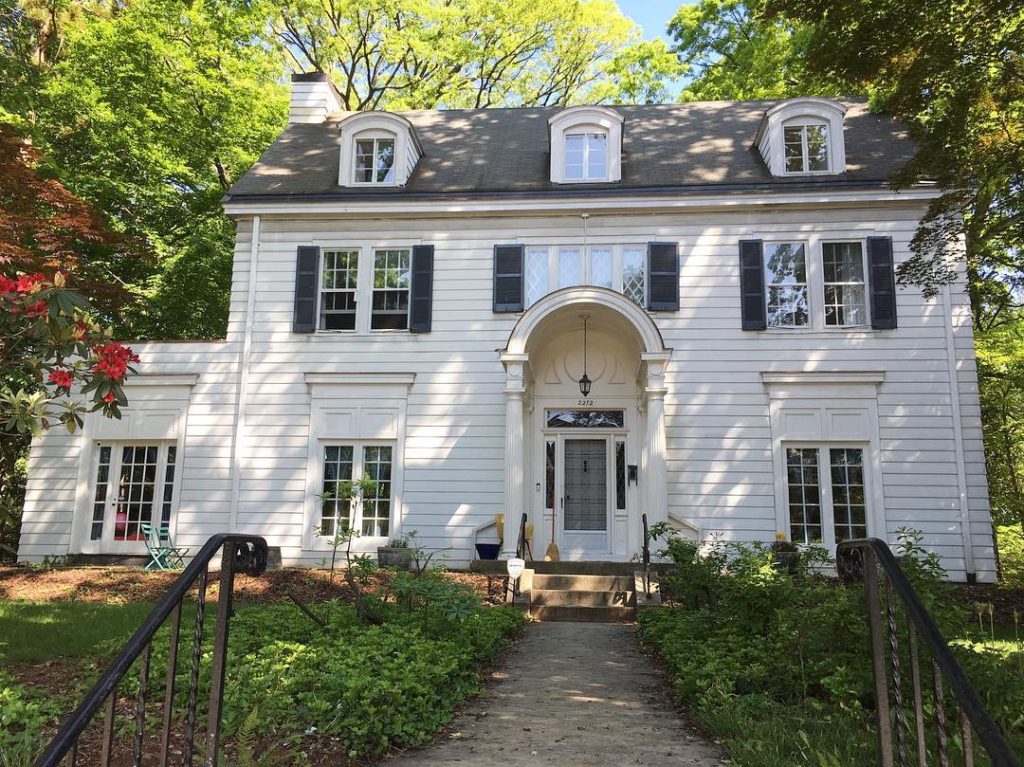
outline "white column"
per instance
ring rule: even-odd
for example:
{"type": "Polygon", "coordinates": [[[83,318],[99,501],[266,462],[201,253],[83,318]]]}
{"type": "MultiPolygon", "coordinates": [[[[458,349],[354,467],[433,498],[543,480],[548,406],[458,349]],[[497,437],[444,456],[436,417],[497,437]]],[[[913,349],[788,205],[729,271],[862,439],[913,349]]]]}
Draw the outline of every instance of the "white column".
{"type": "Polygon", "coordinates": [[[667,464],[666,457],[665,400],[667,389],[665,382],[665,369],[667,360],[660,354],[645,354],[646,376],[644,395],[646,403],[645,409],[646,419],[644,454],[646,458],[644,485],[645,508],[650,526],[668,520],[667,464]]]}
{"type": "Polygon", "coordinates": [[[502,555],[506,558],[515,556],[521,519],[525,510],[525,476],[526,472],[524,446],[524,401],[526,393],[524,375],[526,355],[508,355],[502,358],[506,368],[506,385],[504,390],[506,406],[505,465],[504,501],[505,527],[502,555]]]}

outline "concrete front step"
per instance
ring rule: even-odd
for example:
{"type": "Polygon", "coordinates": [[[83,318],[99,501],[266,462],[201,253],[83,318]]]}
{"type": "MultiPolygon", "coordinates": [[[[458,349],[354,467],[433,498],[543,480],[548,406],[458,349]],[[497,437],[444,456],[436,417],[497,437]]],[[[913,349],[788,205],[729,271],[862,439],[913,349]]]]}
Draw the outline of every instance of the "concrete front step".
{"type": "MultiPolygon", "coordinates": [[[[540,574],[612,575],[631,575],[639,566],[634,562],[586,561],[587,562],[569,561],[550,562],[540,561],[527,561],[526,567],[540,574]]],[[[473,560],[470,565],[471,571],[487,574],[505,575],[507,566],[505,560],[473,560]]]]}
{"type": "Polygon", "coordinates": [[[534,588],[530,596],[532,605],[537,606],[605,607],[621,606],[626,607],[634,607],[636,603],[636,594],[633,590],[605,591],[550,590],[534,588]]]}
{"type": "Polygon", "coordinates": [[[636,607],[613,606],[551,605],[542,605],[534,604],[530,609],[530,614],[535,620],[548,622],[555,621],[596,622],[630,622],[636,619],[636,607]]]}
{"type": "Polygon", "coordinates": [[[568,574],[564,575],[533,574],[532,589],[602,592],[615,591],[635,591],[635,583],[632,575],[624,576],[568,574]]]}

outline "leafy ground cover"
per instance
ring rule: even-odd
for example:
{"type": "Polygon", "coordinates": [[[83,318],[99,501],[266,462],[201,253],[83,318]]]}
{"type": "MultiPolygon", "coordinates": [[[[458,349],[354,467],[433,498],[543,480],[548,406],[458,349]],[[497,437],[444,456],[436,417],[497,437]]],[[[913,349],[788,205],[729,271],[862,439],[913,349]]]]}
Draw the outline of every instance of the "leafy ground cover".
{"type": "MultiPolygon", "coordinates": [[[[774,567],[770,548],[755,546],[716,546],[701,554],[698,545],[674,539],[666,548],[677,567],[662,583],[675,597],[675,607],[641,612],[640,637],[663,658],[679,699],[724,746],[739,767],[788,767],[796,763],[829,767],[877,763],[873,731],[871,671],[862,586],[844,586],[813,573],[812,565],[825,559],[821,551],[803,559],[795,574],[774,567]]],[[[986,614],[979,629],[978,619],[951,597],[935,559],[924,555],[911,535],[903,541],[903,562],[946,636],[959,637],[953,648],[994,716],[1009,735],[1014,749],[1024,754],[1024,623],[1018,627],[990,624],[986,614]]],[[[954,749],[962,747],[954,737],[954,749]]]]}
{"type": "MultiPolygon", "coordinates": [[[[479,689],[481,672],[522,627],[523,615],[510,609],[485,607],[477,591],[477,577],[432,571],[398,574],[363,566],[358,584],[313,571],[278,571],[267,575],[283,589],[255,588],[256,579],[240,579],[241,599],[231,626],[224,718],[225,757],[228,764],[355,764],[372,761],[388,752],[427,742],[450,720],[463,700],[479,689]],[[287,592],[300,595],[320,621],[311,620],[288,601],[287,592]]],[[[27,764],[62,716],[76,702],[152,606],[132,599],[152,595],[149,575],[106,568],[85,570],[121,587],[107,590],[105,599],[75,570],[0,574],[0,588],[18,578],[18,594],[37,597],[46,592],[65,601],[0,601],[0,767],[27,764]],[[66,599],[74,594],[95,600],[66,599]]],[[[162,699],[168,648],[166,630],[154,639],[149,699],[162,699]]],[[[120,689],[119,710],[128,713],[137,690],[137,673],[130,671],[120,689]]],[[[188,664],[178,659],[176,710],[183,711],[188,688],[188,664]]],[[[194,610],[183,611],[182,637],[190,636],[194,610]]],[[[200,680],[200,700],[205,700],[208,663],[200,680]]],[[[208,660],[212,642],[209,631],[204,653],[208,660]]],[[[167,576],[153,576],[152,584],[165,584],[167,576]]],[[[159,717],[150,716],[151,739],[159,717]]]]}

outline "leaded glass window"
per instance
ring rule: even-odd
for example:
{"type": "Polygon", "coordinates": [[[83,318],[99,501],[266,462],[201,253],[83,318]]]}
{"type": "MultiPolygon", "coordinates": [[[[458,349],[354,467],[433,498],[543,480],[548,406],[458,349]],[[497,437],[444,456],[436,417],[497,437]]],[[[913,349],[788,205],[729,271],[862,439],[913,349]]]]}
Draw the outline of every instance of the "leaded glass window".
{"type": "Polygon", "coordinates": [[[865,265],[863,249],[861,242],[842,242],[840,243],[824,243],[822,247],[824,290],[825,325],[832,326],[862,325],[867,324],[867,315],[865,285],[865,265]]]}
{"type": "Polygon", "coordinates": [[[622,291],[625,296],[640,306],[645,306],[646,300],[646,249],[641,247],[625,247],[622,254],[622,291]]]}
{"type": "Polygon", "coordinates": [[[765,243],[764,248],[765,280],[767,308],[767,325],[777,327],[805,326],[809,320],[806,258],[804,245],[800,243],[765,243]]]}
{"type": "Polygon", "coordinates": [[[530,306],[549,292],[549,249],[545,247],[527,247],[525,255],[525,266],[526,278],[525,291],[526,305],[530,306]]]}
{"type": "Polygon", "coordinates": [[[558,259],[559,289],[583,284],[583,266],[580,248],[572,247],[563,247],[558,249],[558,259]]]}
{"type": "Polygon", "coordinates": [[[546,421],[548,428],[624,428],[624,411],[620,410],[548,410],[546,421]]]}
{"type": "Polygon", "coordinates": [[[609,247],[595,247],[591,249],[591,274],[590,281],[592,285],[608,288],[613,288],[613,249],[609,247]]]}

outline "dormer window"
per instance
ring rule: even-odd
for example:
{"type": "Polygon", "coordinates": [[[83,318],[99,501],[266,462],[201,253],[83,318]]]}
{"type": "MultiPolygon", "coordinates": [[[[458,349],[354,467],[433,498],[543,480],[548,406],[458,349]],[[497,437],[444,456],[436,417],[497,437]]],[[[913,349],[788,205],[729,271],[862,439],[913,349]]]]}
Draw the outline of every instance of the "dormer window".
{"type": "Polygon", "coordinates": [[[391,137],[369,137],[356,139],[355,176],[355,184],[370,184],[375,183],[394,184],[395,138],[391,137]]]}
{"type": "Polygon", "coordinates": [[[401,187],[407,183],[422,154],[422,150],[411,123],[404,117],[385,112],[362,112],[345,117],[338,125],[340,136],[340,151],[338,184],[343,187],[364,186],[401,187]]]}
{"type": "Polygon", "coordinates": [[[846,106],[838,102],[820,98],[797,98],[777,103],[765,112],[753,141],[772,176],[787,176],[821,174],[840,174],[846,171],[846,159],[843,128],[846,106]]]}
{"type": "Polygon", "coordinates": [[[783,132],[786,173],[813,173],[829,171],[828,125],[822,123],[784,125],[783,132]]]}
{"type": "Polygon", "coordinates": [[[623,117],[613,109],[605,107],[582,106],[563,109],[549,119],[550,163],[551,182],[558,184],[575,184],[601,182],[617,182],[621,180],[621,157],[623,117]]]}
{"type": "Polygon", "coordinates": [[[565,178],[566,182],[581,181],[606,180],[608,167],[607,156],[608,146],[607,133],[589,131],[577,133],[566,133],[565,138],[565,178]]]}

